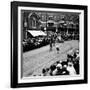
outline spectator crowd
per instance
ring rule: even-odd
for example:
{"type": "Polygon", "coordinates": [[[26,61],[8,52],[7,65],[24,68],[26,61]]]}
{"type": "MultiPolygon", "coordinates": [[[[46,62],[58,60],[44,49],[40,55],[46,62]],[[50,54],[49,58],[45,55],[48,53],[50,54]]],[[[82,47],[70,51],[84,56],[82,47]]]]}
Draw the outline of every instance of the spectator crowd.
{"type": "MultiPolygon", "coordinates": [[[[38,76],[51,76],[64,75],[76,75],[80,74],[80,63],[79,50],[77,50],[79,49],[75,50],[73,54],[67,54],[67,60],[59,60],[54,63],[51,65],[49,66],[51,67],[44,68],[42,69],[42,73],[38,76]]],[[[35,74],[34,76],[36,76],[35,74]]]]}
{"type": "Polygon", "coordinates": [[[23,52],[31,50],[42,47],[43,46],[50,44],[50,50],[52,50],[52,44],[54,44],[54,47],[56,42],[61,43],[65,42],[63,41],[74,40],[79,40],[79,36],[75,34],[64,34],[66,33],[62,34],[58,33],[54,32],[56,33],[50,32],[52,33],[48,33],[50,34],[46,36],[39,36],[32,38],[29,37],[28,39],[24,39],[22,43],[23,47],[23,52]]]}

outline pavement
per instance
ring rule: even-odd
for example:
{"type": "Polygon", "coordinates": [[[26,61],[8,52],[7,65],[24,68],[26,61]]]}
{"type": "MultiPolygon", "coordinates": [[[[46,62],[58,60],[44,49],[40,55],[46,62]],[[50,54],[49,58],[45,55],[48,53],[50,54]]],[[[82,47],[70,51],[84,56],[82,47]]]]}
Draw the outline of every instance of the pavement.
{"type": "Polygon", "coordinates": [[[23,53],[22,62],[22,73],[24,77],[28,77],[34,75],[40,75],[42,73],[42,69],[47,67],[51,67],[49,66],[51,65],[55,62],[59,60],[67,60],[67,53],[71,53],[74,51],[72,50],[79,49],[79,42],[77,40],[73,40],[71,41],[66,41],[63,43],[56,43],[56,45],[53,47],[52,51],[50,51],[50,49],[49,45],[43,47],[30,51],[23,53]],[[57,53],[56,48],[55,46],[56,46],[58,45],[60,50],[59,53],[57,53]]]}

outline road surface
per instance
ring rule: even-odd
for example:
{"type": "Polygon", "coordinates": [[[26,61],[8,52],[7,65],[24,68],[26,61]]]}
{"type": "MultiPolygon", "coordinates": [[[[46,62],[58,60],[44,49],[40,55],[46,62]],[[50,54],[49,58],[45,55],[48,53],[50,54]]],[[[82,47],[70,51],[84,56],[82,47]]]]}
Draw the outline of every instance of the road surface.
{"type": "Polygon", "coordinates": [[[56,46],[55,48],[54,46],[52,51],[49,51],[49,47],[50,49],[49,45],[43,47],[30,51],[23,53],[23,56],[22,65],[23,63],[22,68],[23,68],[22,71],[24,77],[32,76],[33,75],[37,75],[41,74],[43,68],[48,67],[54,63],[55,61],[62,60],[67,60],[67,53],[69,53],[72,49],[72,51],[79,48],[79,42],[77,40],[74,40],[70,41],[66,41],[63,43],[56,43],[58,44],[60,49],[59,54],[57,54],[56,50],[56,46]]]}

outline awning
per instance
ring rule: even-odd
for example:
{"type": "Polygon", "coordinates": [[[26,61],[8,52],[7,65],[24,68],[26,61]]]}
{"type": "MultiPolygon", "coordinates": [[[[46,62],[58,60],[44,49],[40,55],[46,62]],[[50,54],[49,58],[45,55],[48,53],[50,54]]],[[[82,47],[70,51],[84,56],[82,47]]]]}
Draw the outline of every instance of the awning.
{"type": "Polygon", "coordinates": [[[40,31],[36,30],[38,31],[34,30],[28,30],[28,31],[31,35],[35,37],[38,36],[46,36],[46,34],[42,31],[40,31]]]}
{"type": "Polygon", "coordinates": [[[56,22],[52,20],[48,20],[47,23],[54,23],[56,22]]]}

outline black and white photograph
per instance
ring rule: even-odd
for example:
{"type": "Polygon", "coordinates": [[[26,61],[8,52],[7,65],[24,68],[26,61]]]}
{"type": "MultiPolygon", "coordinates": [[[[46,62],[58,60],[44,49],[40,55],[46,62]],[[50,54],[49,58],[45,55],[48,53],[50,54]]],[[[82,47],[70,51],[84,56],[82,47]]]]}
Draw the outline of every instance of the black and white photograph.
{"type": "Polygon", "coordinates": [[[79,17],[80,13],[66,12],[55,12],[45,11],[25,10],[21,10],[21,17],[22,29],[21,29],[23,34],[22,35],[22,63],[22,77],[28,77],[35,76],[33,77],[40,76],[58,76],[69,75],[71,76],[80,74],[80,64],[79,45],[80,41],[79,36],[80,38],[79,29],[79,17]]]}
{"type": "Polygon", "coordinates": [[[18,6],[17,16],[18,18],[17,23],[18,21],[18,25],[16,25],[18,30],[18,39],[17,37],[18,45],[18,54],[17,67],[18,65],[17,72],[18,78],[17,82],[19,83],[23,83],[46,82],[63,81],[84,80],[85,76],[85,63],[84,58],[85,60],[85,55],[84,46],[85,48],[84,42],[85,38],[84,34],[85,24],[84,26],[85,18],[85,14],[84,10],[80,9],[72,9],[64,8],[38,7],[33,7],[35,6],[29,7],[24,7],[20,5],[21,6],[18,6]]]}

